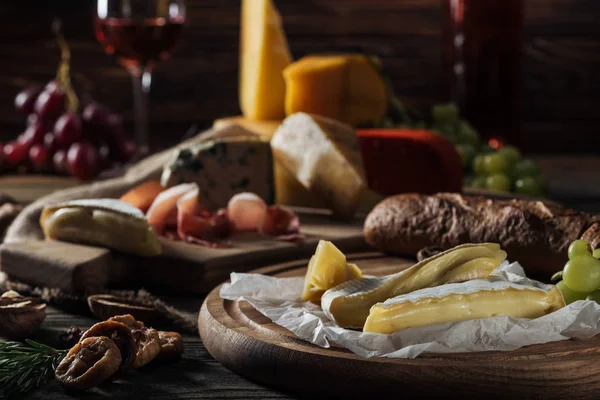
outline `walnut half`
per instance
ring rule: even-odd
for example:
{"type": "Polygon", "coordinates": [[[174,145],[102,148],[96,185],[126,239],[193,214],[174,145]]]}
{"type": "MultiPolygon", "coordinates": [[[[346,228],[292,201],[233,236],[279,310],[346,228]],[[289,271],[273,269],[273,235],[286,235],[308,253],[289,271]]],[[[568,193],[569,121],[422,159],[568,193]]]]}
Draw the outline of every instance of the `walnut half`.
{"type": "Polygon", "coordinates": [[[21,339],[29,337],[36,333],[45,319],[46,315],[46,305],[38,298],[21,296],[18,292],[10,291],[0,296],[0,336],[9,339],[21,339]]]}
{"type": "Polygon", "coordinates": [[[86,390],[96,386],[105,381],[118,371],[122,360],[120,350],[112,340],[103,336],[99,336],[87,338],[75,345],[61,362],[56,369],[55,376],[58,382],[67,389],[82,390],[86,390]]]}

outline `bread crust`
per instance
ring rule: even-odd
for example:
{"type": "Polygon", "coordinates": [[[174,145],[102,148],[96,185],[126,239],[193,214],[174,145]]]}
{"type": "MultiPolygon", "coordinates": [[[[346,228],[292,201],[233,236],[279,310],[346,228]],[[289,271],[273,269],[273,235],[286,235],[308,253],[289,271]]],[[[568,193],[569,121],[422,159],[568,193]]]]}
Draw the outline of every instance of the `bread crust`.
{"type": "Polygon", "coordinates": [[[439,193],[431,196],[411,193],[389,197],[377,205],[366,218],[364,231],[367,243],[382,252],[395,255],[414,256],[424,247],[436,246],[447,249],[466,243],[496,242],[507,252],[509,261],[518,261],[532,277],[548,280],[551,274],[562,269],[567,259],[567,249],[571,242],[582,237],[588,240],[595,249],[600,241],[600,217],[580,212],[549,203],[529,200],[500,200],[449,193],[439,193]]]}

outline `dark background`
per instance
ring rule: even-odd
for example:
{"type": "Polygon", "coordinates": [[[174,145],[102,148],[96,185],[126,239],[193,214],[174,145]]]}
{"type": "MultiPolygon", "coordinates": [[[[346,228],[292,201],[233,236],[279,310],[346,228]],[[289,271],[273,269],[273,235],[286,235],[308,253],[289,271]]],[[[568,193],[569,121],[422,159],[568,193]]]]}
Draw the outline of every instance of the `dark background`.
{"type": "MultiPolygon", "coordinates": [[[[599,152],[593,144],[599,138],[600,106],[600,0],[526,0],[525,51],[525,97],[522,145],[529,152],[599,152]]],[[[441,13],[440,0],[277,0],[294,57],[298,58],[308,53],[324,51],[355,51],[358,47],[382,57],[385,69],[400,94],[421,103],[436,101],[439,97],[441,69],[441,13]]],[[[131,85],[128,73],[96,43],[92,24],[95,6],[93,0],[63,0],[49,1],[27,0],[11,1],[1,0],[0,12],[0,141],[10,140],[23,130],[25,118],[13,109],[13,99],[20,89],[32,83],[44,83],[53,78],[60,54],[49,28],[54,15],[63,19],[65,33],[72,49],[73,76],[78,85],[87,87],[96,99],[123,113],[131,124],[131,85]]],[[[188,18],[179,49],[171,59],[157,66],[151,96],[151,119],[154,142],[160,146],[176,142],[194,122],[201,128],[209,126],[215,118],[239,113],[237,98],[237,80],[240,0],[187,0],[188,18]]]]}

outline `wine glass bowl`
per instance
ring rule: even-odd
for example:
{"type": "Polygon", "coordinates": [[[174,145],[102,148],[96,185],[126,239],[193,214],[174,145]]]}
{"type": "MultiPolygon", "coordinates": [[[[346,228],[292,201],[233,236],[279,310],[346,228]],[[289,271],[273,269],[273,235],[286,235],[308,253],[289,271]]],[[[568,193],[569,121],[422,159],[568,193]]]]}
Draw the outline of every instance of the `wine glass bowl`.
{"type": "Polygon", "coordinates": [[[106,52],[115,56],[119,62],[129,71],[132,77],[134,88],[134,109],[136,140],[140,154],[144,155],[149,152],[148,121],[147,107],[153,69],[157,62],[168,59],[175,50],[185,21],[185,5],[183,0],[98,0],[95,24],[96,39],[103,45],[106,52]]]}

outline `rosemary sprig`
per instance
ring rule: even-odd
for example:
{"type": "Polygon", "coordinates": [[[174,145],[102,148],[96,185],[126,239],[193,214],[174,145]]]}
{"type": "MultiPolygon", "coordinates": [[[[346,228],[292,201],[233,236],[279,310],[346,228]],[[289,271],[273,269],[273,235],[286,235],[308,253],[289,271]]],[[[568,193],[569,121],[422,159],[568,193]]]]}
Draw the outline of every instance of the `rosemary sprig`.
{"type": "Polygon", "coordinates": [[[67,354],[68,350],[58,350],[31,340],[25,340],[25,344],[17,342],[4,342],[0,343],[0,400],[6,399],[11,395],[15,393],[24,393],[30,390],[38,387],[47,382],[48,379],[54,376],[54,372],[59,363],[67,354]]]}

